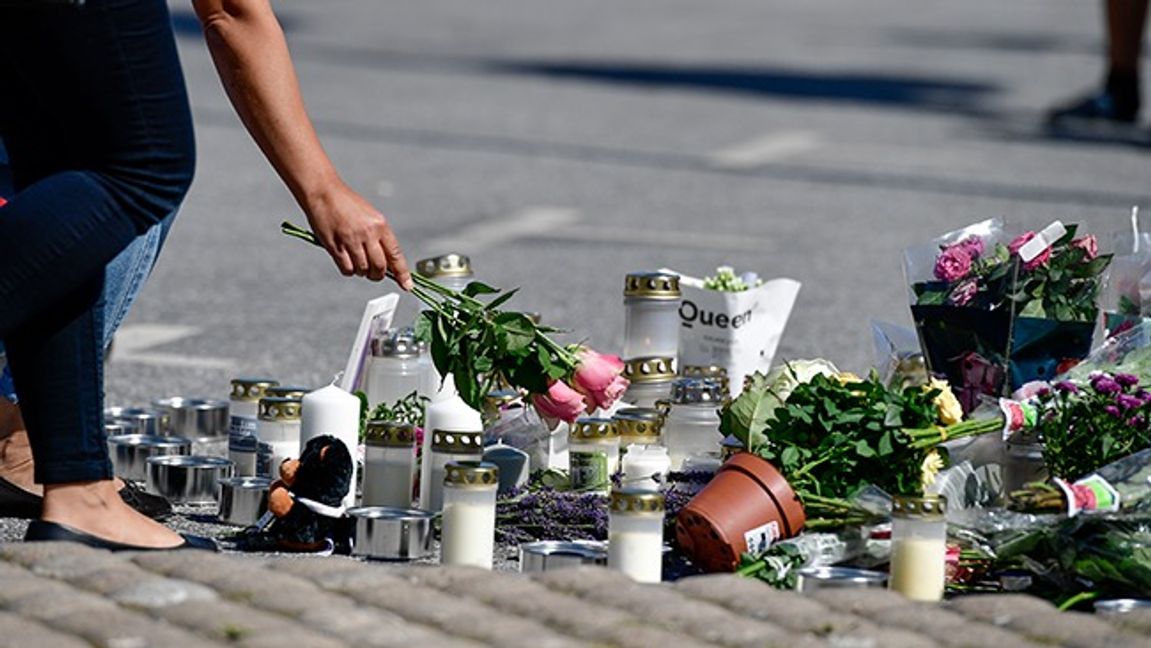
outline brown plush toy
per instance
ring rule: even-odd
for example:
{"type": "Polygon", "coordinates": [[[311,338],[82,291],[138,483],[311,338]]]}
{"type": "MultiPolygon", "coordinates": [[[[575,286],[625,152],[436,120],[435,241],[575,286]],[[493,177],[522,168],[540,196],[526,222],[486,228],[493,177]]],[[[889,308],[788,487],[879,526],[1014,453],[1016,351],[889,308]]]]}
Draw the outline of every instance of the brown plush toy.
{"type": "Polygon", "coordinates": [[[328,545],[329,541],[338,546],[345,544],[346,526],[339,517],[330,517],[317,513],[295,498],[304,498],[338,510],[351,486],[351,455],[343,442],[333,436],[321,436],[309,440],[299,459],[285,460],[280,467],[280,478],[271,485],[269,496],[269,510],[275,518],[267,531],[281,549],[291,551],[318,551],[328,545]]]}

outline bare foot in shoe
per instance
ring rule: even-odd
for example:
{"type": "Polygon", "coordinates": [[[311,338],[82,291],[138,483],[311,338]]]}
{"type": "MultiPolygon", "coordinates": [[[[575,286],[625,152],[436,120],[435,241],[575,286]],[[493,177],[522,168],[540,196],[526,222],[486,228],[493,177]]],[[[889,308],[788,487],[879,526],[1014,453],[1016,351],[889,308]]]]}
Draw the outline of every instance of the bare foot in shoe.
{"type": "Polygon", "coordinates": [[[149,548],[169,548],[181,545],[184,541],[180,535],[134,510],[123,501],[113,480],[101,481],[49,485],[45,487],[43,520],[58,523],[111,542],[149,548]]]}

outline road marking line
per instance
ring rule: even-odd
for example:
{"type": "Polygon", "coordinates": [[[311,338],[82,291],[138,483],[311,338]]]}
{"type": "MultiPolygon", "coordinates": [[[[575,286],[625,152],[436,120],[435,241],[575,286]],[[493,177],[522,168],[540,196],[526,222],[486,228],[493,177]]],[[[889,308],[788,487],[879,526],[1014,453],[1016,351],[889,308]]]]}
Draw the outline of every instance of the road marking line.
{"type": "Polygon", "coordinates": [[[235,362],[230,359],[205,356],[198,356],[150,351],[155,347],[164,345],[199,334],[200,328],[181,325],[153,324],[134,324],[121,327],[114,337],[115,345],[110,361],[116,363],[130,363],[179,368],[226,369],[234,366],[235,362]]]}
{"type": "Polygon", "coordinates": [[[580,219],[580,213],[577,209],[543,206],[524,208],[507,218],[481,222],[463,227],[448,235],[431,240],[421,247],[436,253],[444,253],[450,251],[457,251],[467,254],[498,244],[517,239],[545,236],[574,224],[580,219]]]}
{"type": "Polygon", "coordinates": [[[730,170],[749,170],[818,148],[822,143],[820,138],[816,133],[805,131],[786,131],[770,134],[737,144],[714,152],[708,155],[709,165],[715,168],[730,170]]]}

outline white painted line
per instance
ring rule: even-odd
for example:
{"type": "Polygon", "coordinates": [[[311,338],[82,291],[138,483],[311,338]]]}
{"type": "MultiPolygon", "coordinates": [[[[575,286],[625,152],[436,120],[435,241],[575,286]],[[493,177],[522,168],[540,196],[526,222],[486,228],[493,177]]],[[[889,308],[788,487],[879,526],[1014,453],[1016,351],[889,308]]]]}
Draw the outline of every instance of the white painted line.
{"type": "Polygon", "coordinates": [[[538,238],[600,243],[621,243],[706,250],[746,252],[767,252],[776,248],[775,240],[765,238],[737,235],[727,235],[694,231],[658,230],[636,230],[620,228],[606,228],[598,227],[560,229],[540,234],[538,238]]]}
{"type": "Polygon", "coordinates": [[[196,335],[200,332],[199,328],[190,326],[158,324],[134,324],[124,326],[116,333],[110,361],[116,363],[130,363],[179,368],[226,369],[234,366],[235,362],[229,359],[204,356],[196,356],[150,351],[154,348],[196,335]]]}
{"type": "Polygon", "coordinates": [[[421,247],[435,254],[454,252],[469,254],[496,244],[504,243],[511,240],[548,235],[578,222],[580,215],[579,210],[557,207],[537,206],[523,209],[507,218],[486,221],[461,228],[451,234],[431,240],[421,247]]]}
{"type": "Polygon", "coordinates": [[[716,168],[731,170],[745,170],[752,169],[818,148],[821,144],[821,139],[816,133],[805,131],[787,131],[770,134],[734,145],[714,152],[708,155],[710,165],[716,168]]]}

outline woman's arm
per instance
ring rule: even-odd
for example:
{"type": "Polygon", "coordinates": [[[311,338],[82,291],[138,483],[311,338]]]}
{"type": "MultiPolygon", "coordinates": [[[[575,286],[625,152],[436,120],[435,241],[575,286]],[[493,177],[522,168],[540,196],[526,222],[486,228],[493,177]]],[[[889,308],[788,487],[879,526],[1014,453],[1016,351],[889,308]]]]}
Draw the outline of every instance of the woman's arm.
{"type": "Polygon", "coordinates": [[[385,217],[342,181],[319,141],[305,108],[285,38],[268,0],[193,0],[194,8],[201,21],[208,46],[225,89],[244,124],[308,217],[309,223],[342,272],[381,280],[389,270],[403,288],[411,288],[411,279],[402,250],[385,217]]]}

